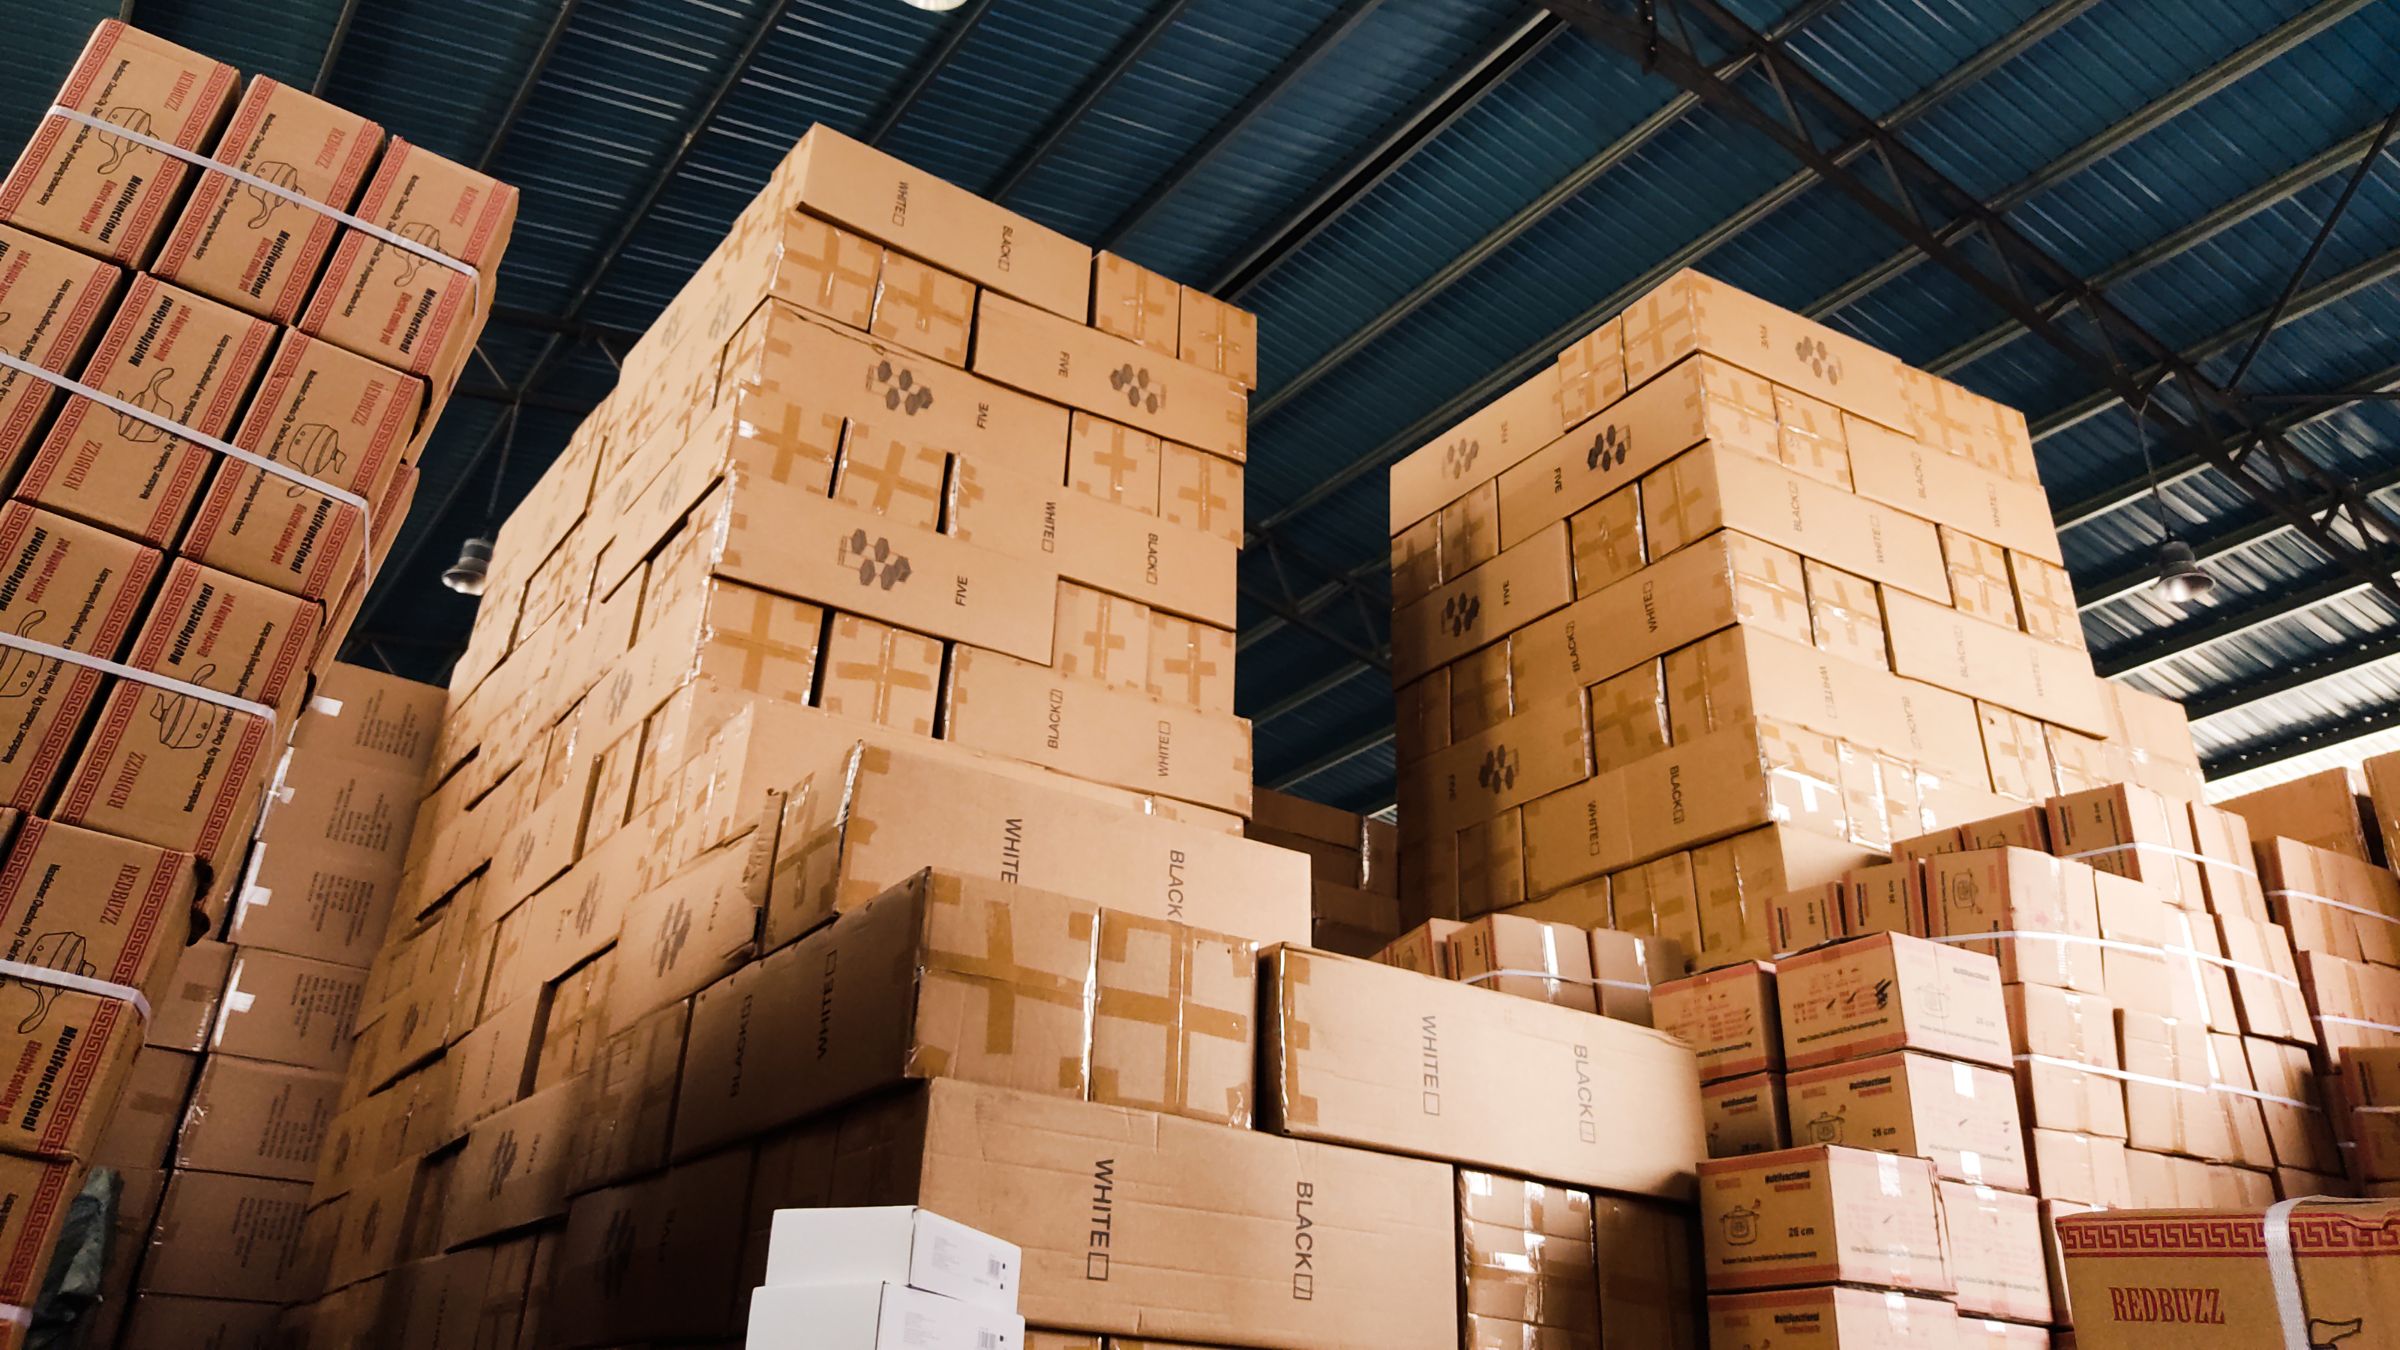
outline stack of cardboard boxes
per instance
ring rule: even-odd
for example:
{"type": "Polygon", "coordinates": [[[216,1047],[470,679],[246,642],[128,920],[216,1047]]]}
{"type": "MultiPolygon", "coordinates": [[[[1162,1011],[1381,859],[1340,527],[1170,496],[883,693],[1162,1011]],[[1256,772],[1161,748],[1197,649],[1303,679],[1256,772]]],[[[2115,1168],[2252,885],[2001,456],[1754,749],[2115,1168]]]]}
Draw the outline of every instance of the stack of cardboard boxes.
{"type": "MultiPolygon", "coordinates": [[[[53,1237],[122,1089],[163,1102],[187,1064],[139,1053],[146,1038],[192,1047],[164,1027],[188,940],[223,920],[262,796],[297,713],[354,620],[415,488],[415,460],[480,329],[516,205],[513,189],[425,154],[368,120],[109,20],[99,25],[0,190],[0,342],[13,362],[0,388],[0,699],[10,708],[0,783],[9,836],[0,881],[19,1041],[5,1052],[27,1068],[4,1097],[14,1129],[0,1143],[2,1303],[31,1303],[53,1237]]],[[[136,1210],[154,1204],[160,1163],[143,1141],[128,1197],[136,1210]]]]}
{"type": "Polygon", "coordinates": [[[329,668],[294,727],[237,888],[225,942],[194,949],[179,969],[179,998],[213,1010],[200,1040],[183,1017],[159,1017],[91,1160],[119,1171],[124,1187],[92,1345],[148,1350],[199,1344],[249,1345],[273,1330],[283,1305],[314,1292],[322,1270],[303,1219],[349,1059],[351,1019],[389,919],[421,782],[443,705],[444,692],[348,665],[329,668]]]}
{"type": "Polygon", "coordinates": [[[2129,777],[2196,796],[2198,763],[2174,707],[2094,679],[2021,415],[1697,273],[1681,273],[1563,353],[1558,362],[1393,468],[1392,509],[1404,894],[1416,916],[1462,918],[1531,902],[1540,916],[1673,939],[1699,969],[1772,955],[1763,898],[1833,880],[1906,836],[2129,777]]]}
{"type": "Polygon", "coordinates": [[[1310,861],[1312,944],[1322,949],[1357,955],[1374,953],[1401,934],[1396,826],[1390,822],[1361,816],[1295,796],[1262,788],[1254,790],[1251,816],[1244,827],[1245,837],[1306,854],[1310,861]]]}

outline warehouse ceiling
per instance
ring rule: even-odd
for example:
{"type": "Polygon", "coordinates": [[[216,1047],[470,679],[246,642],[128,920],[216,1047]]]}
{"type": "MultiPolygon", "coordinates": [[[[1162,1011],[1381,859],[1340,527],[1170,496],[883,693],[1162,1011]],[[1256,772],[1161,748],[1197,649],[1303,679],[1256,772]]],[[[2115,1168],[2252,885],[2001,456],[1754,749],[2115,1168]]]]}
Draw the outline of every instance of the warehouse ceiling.
{"type": "MultiPolygon", "coordinates": [[[[465,640],[473,604],[437,585],[461,540],[507,513],[614,378],[614,359],[688,275],[791,142],[821,120],[1061,229],[1252,307],[1261,315],[1261,383],[1252,418],[1239,707],[1255,720],[1260,780],[1367,810],[1392,800],[1384,470],[1677,267],[1698,266],[2028,412],[2099,668],[2186,701],[2212,772],[2255,771],[2342,739],[2400,726],[2400,613],[2356,565],[2391,567],[2378,540],[2291,526],[2182,444],[2137,436],[2121,390],[2176,364],[2234,391],[2273,438],[2387,506],[2400,482],[2400,166],[2380,147],[2400,65],[2400,5],[2358,0],[1719,0],[1735,21],[1775,39],[1774,61],[1675,26],[1715,82],[1778,108],[1779,66],[1860,111],[2178,358],[2111,374],[2069,356],[1952,268],[1927,260],[1851,182],[1830,181],[1738,108],[1711,102],[1539,5],[1476,0],[977,0],[944,15],[877,0],[137,0],[103,6],[69,1],[12,28],[13,59],[0,68],[0,134],[22,140],[92,21],[109,13],[376,117],[399,134],[522,186],[523,212],[499,284],[500,315],[427,457],[417,504],[352,655],[436,679],[465,640]],[[2177,609],[2142,591],[2161,517],[2142,480],[2145,444],[2164,475],[2164,511],[2221,582],[2205,603],[2177,609]]],[[[1559,5],[1624,27],[1637,0],[1559,5]]],[[[1820,167],[1865,174],[1864,154],[1820,167]]]]}

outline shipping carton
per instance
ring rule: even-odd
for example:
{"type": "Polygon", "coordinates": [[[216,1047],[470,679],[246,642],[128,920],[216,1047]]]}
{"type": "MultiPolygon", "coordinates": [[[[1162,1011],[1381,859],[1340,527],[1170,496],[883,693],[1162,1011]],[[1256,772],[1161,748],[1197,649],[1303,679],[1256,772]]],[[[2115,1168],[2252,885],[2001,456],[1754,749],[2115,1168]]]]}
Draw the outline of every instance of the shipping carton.
{"type": "MultiPolygon", "coordinates": [[[[19,826],[0,873],[0,931],[7,933],[0,955],[9,961],[55,969],[141,991],[154,1000],[166,995],[179,951],[191,933],[190,910],[198,889],[193,856],[32,817],[19,826]]],[[[56,996],[56,989],[25,983],[23,1018],[37,1018],[56,996]]]]}
{"type": "Polygon", "coordinates": [[[1298,1137],[1348,1142],[1615,1190],[1674,1197],[1688,1193],[1692,1165],[1705,1150],[1694,1064],[1689,1052],[1664,1033],[1530,1000],[1505,998],[1368,962],[1286,947],[1264,960],[1262,1096],[1271,1128],[1298,1137]],[[1651,1104],[1638,1122],[1599,1110],[1602,1086],[1651,1104]]]}
{"type": "Polygon", "coordinates": [[[1961,951],[1900,934],[1884,933],[1803,953],[1779,963],[1776,982],[1788,1065],[1793,1070],[1910,1048],[1998,1068],[2009,1065],[2011,1051],[1997,963],[1984,953],[1961,951]]]}
{"type": "Polygon", "coordinates": [[[144,1293],[132,1301],[120,1346],[125,1350],[177,1350],[181,1347],[199,1346],[229,1350],[251,1350],[272,1345],[283,1309],[276,1304],[144,1293]]]}
{"type": "Polygon", "coordinates": [[[349,1037],[364,989],[365,971],[266,951],[239,951],[233,956],[209,1046],[212,1051],[306,1068],[337,1069],[349,1059],[349,1037]]]}
{"type": "Polygon", "coordinates": [[[2104,960],[2094,876],[2088,865],[2018,848],[1998,848],[1937,854],[1926,860],[1930,935],[1962,949],[1986,952],[1997,958],[2003,982],[2039,984],[2094,994],[2102,993],[2104,960]],[[1977,938],[1978,933],[2011,934],[2005,937],[1977,938]]]}
{"type": "Polygon", "coordinates": [[[1237,460],[1243,458],[1247,426],[1247,397],[1240,385],[1213,371],[1165,357],[1120,337],[1003,296],[986,293],[978,305],[976,341],[970,368],[979,376],[1067,406],[1123,422],[1175,442],[1237,460]]]}
{"type": "MultiPolygon", "coordinates": [[[[206,435],[222,437],[230,431],[254,376],[264,364],[276,332],[274,326],[144,275],[133,282],[79,377],[82,383],[206,435]]],[[[173,544],[217,457],[214,452],[79,397],[69,397],[14,492],[20,498],[160,547],[173,544]]]]}
{"type": "Polygon", "coordinates": [[[1666,699],[1673,739],[1679,743],[1712,730],[1762,718],[1806,726],[1861,746],[1962,777],[1979,776],[1984,763],[1974,706],[1965,698],[1813,649],[1808,644],[1749,627],[1735,627],[1671,653],[1665,659],[1666,699]]]}
{"type": "Polygon", "coordinates": [[[2036,480],[2014,480],[1890,429],[1854,422],[1848,444],[1855,492],[2047,564],[2060,564],[2062,557],[2049,503],[2036,480]]]}
{"type": "Polygon", "coordinates": [[[0,1299],[26,1306],[35,1299],[44,1281],[54,1247],[64,1226],[69,1206],[82,1184],[83,1168],[70,1161],[50,1161],[9,1154],[0,1156],[0,1252],[6,1255],[5,1265],[0,1265],[0,1299]]]}
{"type": "Polygon", "coordinates": [[[816,1338],[868,1350],[1018,1350],[1024,1344],[1023,1319],[1011,1312],[965,1303],[896,1284],[828,1283],[800,1285],[768,1285],[757,1290],[750,1301],[748,1336],[763,1343],[816,1338]]]}
{"type": "Polygon", "coordinates": [[[1394,464],[1391,473],[1390,533],[1395,535],[1481,485],[1495,480],[1503,471],[1554,440],[1564,431],[1560,401],[1561,382],[1557,367],[1551,365],[1500,396],[1423,447],[1394,464]]]}
{"type": "Polygon", "coordinates": [[[1488,914],[1449,937],[1449,977],[1474,986],[1589,1012],[1598,1011],[1588,934],[1580,929],[1510,914],[1488,914]]]}
{"type": "MultiPolygon", "coordinates": [[[[109,303],[123,277],[118,268],[68,247],[17,229],[0,225],[0,306],[0,349],[17,358],[60,373],[80,369],[89,343],[111,314],[109,303]]],[[[11,370],[0,374],[0,470],[13,474],[44,414],[63,395],[52,383],[11,370]]]]}
{"type": "MultiPolygon", "coordinates": [[[[297,312],[339,225],[332,217],[218,173],[198,172],[192,193],[151,270],[164,279],[270,320],[286,322],[297,312]]],[[[339,211],[351,206],[381,145],[379,125],[263,76],[252,77],[211,157],[339,211]]]]}
{"type": "Polygon", "coordinates": [[[341,1086],[338,1074],[215,1054],[207,1057],[176,1140],[175,1166],[305,1182],[314,1177],[341,1086]]]}
{"type": "Polygon", "coordinates": [[[1062,577],[1224,629],[1234,626],[1236,544],[1199,529],[1169,524],[1142,510],[1106,502],[1035,475],[979,462],[972,455],[961,460],[950,490],[950,533],[969,543],[1055,566],[1062,577]]]}
{"type": "Polygon", "coordinates": [[[1793,1146],[1782,1076],[1774,1073],[1762,1073],[1705,1083],[1700,1090],[1708,1157],[1722,1158],[1777,1151],[1793,1146]]]}
{"type": "Polygon", "coordinates": [[[2289,1343],[2284,1330],[2296,1321],[2313,1344],[2372,1343],[2374,1319],[2388,1297],[2389,1249],[2379,1238],[2391,1220],[2390,1205],[2303,1205],[2287,1213],[2160,1210],[2069,1215],[2057,1223],[2065,1275],[2075,1315],[2077,1345],[2088,1350],[2133,1350],[2159,1344],[2163,1334],[2191,1350],[2224,1350],[2289,1343]],[[2288,1274],[2278,1277],[2268,1230],[2272,1224],[2289,1237],[2288,1274]],[[2296,1286],[2298,1306],[2287,1314],[2277,1285],[2286,1279],[2296,1286]]]}
{"type": "Polygon", "coordinates": [[[2044,1257],[2040,1202],[2033,1197],[1946,1179],[1937,1186],[1957,1289],[1957,1304],[1963,1314],[2028,1322],[2045,1322],[2051,1315],[2052,1291],[2044,1257]]]}
{"type": "Polygon", "coordinates": [[[945,738],[968,748],[1010,757],[1137,792],[1149,792],[1241,814],[1249,809],[1251,785],[1250,726],[1245,719],[1164,703],[1141,692],[1059,675],[1050,668],[1003,654],[962,646],[954,652],[945,687],[945,738]]]}
{"type": "Polygon", "coordinates": [[[1834,1285],[1818,1285],[1803,1288],[1711,1296],[1708,1300],[1709,1343],[1713,1350],[1773,1350],[1795,1340],[1827,1350],[1909,1350],[1927,1345],[1963,1344],[1958,1311],[1950,1304],[1932,1298],[1834,1285]]]}
{"type": "Polygon", "coordinates": [[[2103,998],[2042,985],[2011,985],[2004,988],[2013,1043],[2017,1048],[2015,1071],[2025,1124],[2033,1128],[2071,1131],[2123,1139],[2127,1131],[2122,1066],[2115,1029],[2116,1007],[2103,998]]]}
{"type": "Polygon", "coordinates": [[[196,1055],[162,1047],[146,1046],[138,1052],[119,1099],[88,1160],[95,1165],[111,1167],[129,1176],[146,1169],[154,1173],[166,1164],[200,1062],[196,1055]]]}
{"type": "Polygon", "coordinates": [[[1393,616],[1394,674],[1403,683],[1475,651],[1567,605],[1575,593],[1564,525],[1541,533],[1484,564],[1445,574],[1445,582],[1424,598],[1397,608],[1393,616]]]}
{"type": "Polygon", "coordinates": [[[325,1249],[313,1246],[314,1233],[303,1225],[309,1188],[303,1183],[188,1170],[173,1171],[138,1283],[142,1293],[287,1302],[318,1292],[326,1275],[325,1249]]]}
{"type": "Polygon", "coordinates": [[[234,951],[229,943],[204,939],[181,950],[170,986],[152,1000],[152,1013],[147,1026],[145,1044],[196,1053],[207,1047],[217,1021],[220,1001],[226,987],[234,951]]]}
{"type": "Polygon", "coordinates": [[[2108,716],[2083,654],[2014,631],[1967,617],[1896,588],[1887,588],[1884,598],[1895,672],[2033,717],[2096,736],[2108,732],[2108,716]]]}
{"type": "Polygon", "coordinates": [[[1662,558],[1716,530],[1731,529],[1937,604],[1950,600],[1950,583],[1935,530],[1923,521],[1753,456],[1710,445],[1678,457],[1645,479],[1641,491],[1646,547],[1651,558],[1662,558]]]}
{"type": "Polygon", "coordinates": [[[1710,1289],[1735,1290],[1840,1282],[1946,1295],[1955,1288],[1943,1240],[1933,1164],[1926,1160],[1824,1145],[1731,1159],[1712,1159],[1700,1164],[1700,1204],[1707,1282],[1710,1289]]]}
{"type": "Polygon", "coordinates": [[[1931,1159],[1942,1177],[1974,1185],[2021,1191],[2031,1184],[2014,1086],[2007,1071],[1903,1051],[1793,1072],[1785,1077],[1784,1092],[1796,1143],[1830,1143],[1931,1159]]]}
{"type": "Polygon", "coordinates": [[[2128,1207],[2134,1202],[2125,1144],[2122,1139],[2037,1127],[2028,1131],[2028,1143],[2033,1158],[2036,1190],[2046,1199],[2112,1208],[2128,1207]]]}
{"type": "MultiPolygon", "coordinates": [[[[0,190],[0,218],[127,266],[145,264],[187,180],[200,170],[160,151],[64,118],[44,117],[0,190]]],[[[206,150],[234,96],[239,77],[235,69],[109,18],[96,27],[55,99],[57,104],[196,153],[206,150]]]]}
{"type": "Polygon", "coordinates": [[[1702,1079],[1711,1082],[1783,1069],[1784,1055],[1775,968],[1762,962],[1748,962],[1657,985],[1652,995],[1655,1026],[1694,1049],[1702,1079]]]}
{"type": "MultiPolygon", "coordinates": [[[[862,1107],[845,1120],[829,1169],[834,1204],[915,1204],[1016,1245],[1026,1257],[1019,1308],[1030,1321],[1065,1329],[1222,1343],[1238,1340],[1285,1345],[1352,1343],[1427,1348],[1452,1345],[1455,1333],[1456,1223],[1451,1172],[1428,1163],[1107,1106],[938,1080],[914,1092],[862,1107]],[[1104,1242],[1092,1239],[1095,1195],[1107,1219],[1104,1242]],[[1307,1219],[1293,1248],[1294,1213],[1307,1219]]],[[[1541,1011],[1538,1005],[1452,990],[1461,997],[1541,1011]]]]}
{"type": "Polygon", "coordinates": [[[1182,359],[1228,377],[1246,389],[1257,388],[1257,319],[1255,313],[1232,306],[1211,295],[1187,286],[1181,288],[1181,319],[1177,348],[1182,359]]]}
{"type": "Polygon", "coordinates": [[[438,1228],[441,1246],[453,1246],[565,1213],[567,1203],[566,1184],[590,1108],[589,1081],[581,1077],[525,1098],[482,1122],[471,1131],[456,1163],[457,1175],[474,1182],[454,1189],[442,1211],[438,1228]]]}
{"type": "Polygon", "coordinates": [[[1716,356],[1781,385],[1893,428],[1908,428],[1915,420],[1903,395],[1898,360],[1843,334],[1694,271],[1684,270],[1671,277],[1625,310],[1623,333],[1628,384],[1636,389],[1695,350],[1716,356]]]}

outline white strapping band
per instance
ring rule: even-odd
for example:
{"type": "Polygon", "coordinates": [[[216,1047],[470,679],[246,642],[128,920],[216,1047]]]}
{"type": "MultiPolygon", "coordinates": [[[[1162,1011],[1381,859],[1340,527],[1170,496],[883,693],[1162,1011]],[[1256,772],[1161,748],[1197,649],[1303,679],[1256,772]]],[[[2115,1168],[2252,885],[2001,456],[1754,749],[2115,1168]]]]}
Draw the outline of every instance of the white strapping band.
{"type": "Polygon", "coordinates": [[[1494,970],[1462,978],[1455,982],[1476,985],[1508,977],[1518,977],[1538,979],[1554,983],[1646,994],[1652,993],[1652,986],[1640,982],[1614,979],[1595,979],[1569,976],[1546,970],[1510,968],[1494,970]]]}
{"type": "Polygon", "coordinates": [[[2253,1088],[2246,1088],[2219,1081],[2213,1084],[2213,1090],[2246,1097],[2261,1101],[2314,1112],[2320,1110],[2318,1106],[2304,1101],[2266,1092],[2253,1088]]]}
{"type": "Polygon", "coordinates": [[[1935,936],[1925,940],[1953,945],[1984,940],[2043,940],[2091,946],[2153,956],[2186,957],[2249,974],[2294,988],[2302,987],[2299,981],[2269,969],[2188,947],[2158,946],[2086,935],[2034,930],[1997,930],[1993,931],[1935,936]]]}
{"type": "Polygon", "coordinates": [[[45,114],[85,126],[101,134],[134,143],[210,172],[216,173],[325,217],[464,276],[480,291],[480,277],[470,265],[431,247],[224,162],[63,105],[53,104],[45,114]]]}
{"type": "Polygon", "coordinates": [[[2264,1242],[2284,1350],[2313,1350],[2306,1307],[2297,1271],[2290,1219],[2297,1206],[2354,1207],[2381,1205],[2388,1201],[2306,1196],[2281,1200],[2267,1209],[2264,1216],[2264,1242]]]}
{"type": "Polygon", "coordinates": [[[135,987],[41,965],[0,959],[0,977],[40,985],[116,999],[131,1004],[146,1023],[150,1020],[151,1008],[144,994],[135,987]]]}
{"type": "Polygon", "coordinates": [[[2320,1015],[2311,1019],[2318,1023],[2365,1028],[2400,1034],[2400,1026],[2363,1019],[2334,1015],[2320,1015]]]}
{"type": "Polygon", "coordinates": [[[2229,861],[2159,843],[2136,841],[2060,855],[2067,860],[2080,860],[2126,852],[2151,852],[2208,867],[2224,869],[2245,876],[2256,876],[2254,869],[2237,862],[2229,861]]]}
{"type": "Polygon", "coordinates": [[[31,1311],[27,1307],[11,1304],[0,1303],[0,1322],[10,1323],[18,1325],[30,1325],[31,1311]]]}
{"type": "Polygon", "coordinates": [[[2039,1054],[2018,1054],[2013,1057],[2016,1062],[2044,1064],[2097,1074],[2128,1082],[2203,1094],[2211,1089],[2207,1086],[2125,1070],[2093,1065],[2061,1057],[2039,1054]]]}
{"type": "Polygon", "coordinates": [[[2270,898],[2296,899],[2344,911],[2393,925],[2400,925],[2400,918],[2312,893],[2293,889],[2265,890],[2264,895],[2270,898]]]}
{"type": "Polygon", "coordinates": [[[86,398],[120,415],[137,420],[181,439],[321,494],[360,513],[362,547],[358,568],[363,571],[373,556],[371,507],[365,497],[300,472],[292,467],[243,448],[106,393],[95,387],[0,351],[0,366],[41,380],[75,396],[86,398]]]}
{"type": "Polygon", "coordinates": [[[275,710],[266,704],[114,661],[6,631],[0,629],[0,647],[14,648],[49,659],[80,666],[262,719],[267,723],[271,735],[277,721],[275,710]]]}

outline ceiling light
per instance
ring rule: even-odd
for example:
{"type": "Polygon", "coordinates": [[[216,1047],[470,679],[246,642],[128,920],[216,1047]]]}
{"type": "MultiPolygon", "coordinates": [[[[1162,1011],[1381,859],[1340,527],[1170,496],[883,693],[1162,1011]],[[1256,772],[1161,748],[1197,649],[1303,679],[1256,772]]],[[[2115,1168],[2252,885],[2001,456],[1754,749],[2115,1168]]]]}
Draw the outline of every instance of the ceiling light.
{"type": "Polygon", "coordinates": [[[2214,588],[2216,579],[2201,567],[2192,546],[2179,539],[2169,537],[2161,546],[2158,556],[2158,569],[2153,585],[2160,597],[2169,603],[2180,605],[2189,604],[2206,598],[2214,588]]]}
{"type": "Polygon", "coordinates": [[[939,12],[957,9],[963,4],[965,0],[903,0],[907,4],[920,9],[939,12]]]}
{"type": "Polygon", "coordinates": [[[442,584],[452,591],[479,598],[484,592],[493,551],[493,540],[477,536],[465,540],[458,560],[441,577],[442,584]]]}

